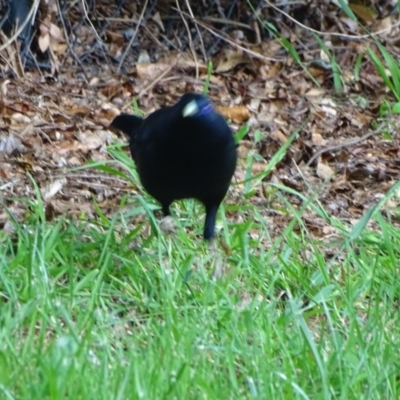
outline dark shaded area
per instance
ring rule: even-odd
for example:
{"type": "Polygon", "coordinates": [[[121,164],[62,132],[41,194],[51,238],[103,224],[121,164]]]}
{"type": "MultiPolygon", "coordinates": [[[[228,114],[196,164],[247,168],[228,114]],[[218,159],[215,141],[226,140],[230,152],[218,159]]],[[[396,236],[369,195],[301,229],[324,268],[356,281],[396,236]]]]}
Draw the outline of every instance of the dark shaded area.
{"type": "Polygon", "coordinates": [[[27,69],[34,68],[50,69],[50,65],[48,61],[48,54],[42,54],[38,49],[37,42],[34,40],[35,36],[35,20],[37,20],[37,13],[38,9],[30,10],[33,6],[33,0],[11,0],[1,2],[1,13],[0,28],[7,37],[10,38],[24,25],[23,30],[17,35],[18,43],[18,47],[23,68],[27,69]]]}
{"type": "MultiPolygon", "coordinates": [[[[66,0],[58,0],[56,11],[43,1],[34,15],[34,25],[31,20],[20,34],[22,63],[25,68],[39,68],[48,70],[51,66],[48,50],[43,54],[37,44],[40,23],[47,19],[62,31],[68,45],[66,57],[62,56],[62,63],[70,62],[81,67],[87,63],[98,64],[104,62],[117,67],[123,73],[128,72],[137,61],[141,52],[146,51],[152,63],[156,61],[171,50],[180,53],[194,50],[199,57],[206,61],[220,52],[223,47],[231,46],[226,40],[247,48],[258,45],[267,39],[284,37],[289,38],[292,34],[296,35],[300,24],[318,31],[336,30],[337,18],[344,12],[332,2],[316,2],[311,0],[303,2],[274,2],[268,3],[262,0],[206,0],[195,2],[168,0],[150,0],[146,3],[127,0],[92,0],[73,2],[66,0]],[[113,45],[121,51],[112,49],[113,45]]],[[[28,15],[32,0],[0,0],[0,26],[9,37],[13,31],[28,15]]],[[[363,8],[365,14],[390,15],[397,10],[389,1],[367,2],[363,8]]],[[[300,40],[295,49],[299,52],[320,48],[317,43],[308,41],[306,46],[300,40]]],[[[340,46],[342,40],[334,37],[335,45],[340,46]]],[[[350,9],[354,2],[350,2],[350,9]]]]}
{"type": "MultiPolygon", "coordinates": [[[[129,46],[125,62],[129,67],[136,61],[141,50],[146,49],[152,61],[156,61],[160,52],[174,50],[180,52],[187,51],[190,46],[189,33],[193,47],[199,55],[207,58],[218,52],[224,44],[222,36],[230,34],[237,29],[242,29],[252,42],[255,37],[251,25],[255,20],[254,12],[261,10],[262,1],[256,0],[253,6],[246,2],[240,2],[236,0],[220,1],[191,2],[189,11],[186,2],[181,2],[178,11],[176,1],[154,0],[148,1],[146,9],[142,9],[144,2],[133,2],[126,0],[104,1],[89,0],[83,3],[60,0],[56,11],[50,10],[46,3],[41,1],[33,21],[29,21],[18,37],[21,42],[20,50],[25,68],[42,68],[49,69],[48,55],[42,54],[37,44],[40,23],[48,16],[50,21],[58,26],[67,37],[68,51],[76,63],[81,64],[93,61],[106,61],[116,64],[121,62],[121,55],[115,55],[110,52],[109,46],[112,35],[120,35],[124,42],[120,46],[125,49],[129,46]],[[199,20],[216,31],[222,37],[216,37],[193,21],[190,16],[192,12],[198,22],[199,20]],[[82,43],[82,34],[83,28],[95,29],[96,33],[89,38],[90,42],[82,43]],[[137,31],[134,40],[130,42],[135,31],[137,31]],[[155,22],[157,17],[163,26],[155,22]],[[189,32],[182,20],[185,19],[189,32]],[[240,26],[236,26],[236,20],[240,26]]],[[[2,0],[0,14],[0,27],[9,38],[15,30],[26,18],[32,5],[32,0],[2,0]]],[[[269,33],[261,26],[262,37],[269,33]]]]}
{"type": "MultiPolygon", "coordinates": [[[[30,9],[32,5],[32,0],[9,0],[9,2],[3,6],[4,13],[1,21],[0,22],[0,26],[6,35],[10,37],[14,29],[19,29],[26,20],[29,14],[30,9]]],[[[18,38],[22,40],[24,44],[29,40],[31,30],[32,18],[25,26],[19,35],[18,38]]]]}

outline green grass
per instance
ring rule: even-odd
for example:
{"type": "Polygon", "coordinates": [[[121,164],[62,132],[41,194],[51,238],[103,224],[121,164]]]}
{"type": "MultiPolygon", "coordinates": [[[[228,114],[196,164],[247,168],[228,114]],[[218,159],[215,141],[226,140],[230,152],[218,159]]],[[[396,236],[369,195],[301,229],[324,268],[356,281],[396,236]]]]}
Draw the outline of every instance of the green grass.
{"type": "MultiPolygon", "coordinates": [[[[201,240],[202,208],[190,200],[174,207],[180,228],[176,237],[168,238],[155,232],[145,235],[142,230],[150,215],[137,227],[129,228],[129,214],[118,213],[105,227],[90,222],[62,220],[51,224],[44,222],[41,212],[34,210],[26,225],[18,225],[12,238],[0,232],[0,291],[1,295],[0,332],[0,399],[322,399],[394,399],[400,397],[400,313],[398,304],[400,296],[399,264],[400,232],[377,211],[368,216],[375,221],[375,230],[364,228],[354,236],[354,229],[335,222],[343,234],[339,244],[323,244],[313,239],[297,213],[281,237],[271,242],[263,214],[249,203],[236,206],[225,205],[225,211],[251,216],[251,223],[234,224],[227,221],[220,212],[219,234],[232,250],[224,259],[229,268],[220,280],[210,279],[214,259],[201,240]],[[246,234],[250,228],[264,244],[246,234]]],[[[142,202],[130,200],[130,213],[144,213],[151,208],[146,197],[142,202]]]]}
{"type": "MultiPolygon", "coordinates": [[[[43,203],[30,201],[31,213],[24,224],[14,223],[15,233],[9,236],[0,230],[0,400],[87,399],[219,399],[400,399],[400,232],[390,220],[390,216],[398,220],[399,210],[381,213],[381,205],[367,214],[353,227],[327,216],[317,197],[305,198],[277,184],[271,189],[269,201],[282,204],[289,221],[280,237],[272,239],[263,210],[252,205],[249,199],[262,180],[280,160],[286,149],[282,149],[261,174],[252,177],[250,158],[243,202],[237,205],[226,205],[222,211],[242,215],[243,223],[232,223],[220,212],[218,234],[231,250],[223,258],[228,268],[219,280],[210,279],[215,259],[201,240],[203,209],[191,200],[173,207],[180,228],[176,237],[163,237],[152,211],[158,207],[144,194],[136,199],[122,198],[120,210],[113,216],[103,215],[99,208],[97,221],[71,221],[66,218],[50,223],[45,222],[43,203]],[[307,208],[339,233],[330,243],[314,239],[301,215],[307,208]],[[303,208],[296,210],[286,198],[287,194],[301,197],[303,208]],[[132,226],[132,215],[145,214],[141,224],[132,226]]],[[[354,69],[356,78],[363,67],[363,57],[367,54],[393,98],[382,106],[382,115],[400,112],[400,70],[395,57],[377,43],[377,47],[359,55],[354,69]]],[[[93,167],[135,183],[137,176],[130,158],[117,145],[109,150],[126,172],[104,163],[92,163],[93,167]]],[[[294,46],[268,22],[267,27],[297,63],[308,73],[306,66],[294,46]]],[[[334,88],[341,91],[340,68],[333,53],[316,37],[317,42],[331,61],[334,88]]],[[[356,19],[345,1],[338,0],[347,16],[356,19]]],[[[209,63],[208,82],[213,69],[209,63]]],[[[247,133],[243,127],[237,138],[247,133]]]]}

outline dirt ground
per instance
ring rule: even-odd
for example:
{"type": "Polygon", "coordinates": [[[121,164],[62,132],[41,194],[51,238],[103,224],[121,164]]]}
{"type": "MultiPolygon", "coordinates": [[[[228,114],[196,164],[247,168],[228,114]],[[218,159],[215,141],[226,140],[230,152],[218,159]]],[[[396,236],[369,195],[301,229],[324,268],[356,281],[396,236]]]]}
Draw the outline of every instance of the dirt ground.
{"type": "MultiPolygon", "coordinates": [[[[116,142],[126,143],[126,138],[108,130],[109,123],[120,111],[133,112],[132,98],[136,98],[140,110],[146,115],[163,106],[173,104],[183,93],[202,90],[207,80],[210,60],[214,63],[209,84],[209,95],[220,112],[230,120],[234,132],[248,123],[249,130],[238,146],[240,161],[227,202],[253,202],[268,219],[274,236],[281,233],[290,218],[274,193],[271,183],[283,185],[320,202],[329,215],[346,222],[354,223],[371,207],[379,201],[399,178],[400,162],[398,129],[399,115],[387,112],[385,105],[396,100],[379,75],[367,52],[369,48],[383,60],[373,36],[368,36],[360,25],[349,23],[349,19],[327,2],[318,9],[311,7],[308,11],[308,19],[296,20],[290,12],[266,2],[259,12],[281,18],[273,21],[280,30],[280,36],[265,35],[257,20],[241,23],[210,14],[207,18],[189,19],[189,10],[182,10],[179,28],[168,27],[163,9],[152,9],[145,24],[139,24],[144,17],[141,9],[123,9],[123,18],[110,18],[109,26],[100,31],[87,21],[75,30],[77,40],[73,46],[62,24],[52,24],[50,17],[41,35],[42,46],[46,46],[45,36],[50,35],[46,50],[51,52],[50,69],[30,68],[23,71],[19,66],[17,42],[11,43],[3,52],[0,106],[0,229],[10,230],[10,214],[22,222],[31,208],[26,199],[37,200],[36,181],[49,220],[63,214],[76,218],[84,213],[87,218],[96,218],[94,198],[103,213],[109,215],[119,209],[122,196],[128,193],[134,198],[140,187],[120,177],[92,168],[76,170],[91,161],[100,162],[111,159],[106,147],[116,142]],[[297,132],[285,155],[268,174],[263,174],[274,155],[297,132]],[[252,182],[250,193],[243,183],[250,171],[253,176],[263,177],[252,182]],[[325,30],[316,29],[309,21],[318,10],[319,26],[325,30]],[[92,46],[102,40],[100,51],[92,46]],[[213,44],[218,44],[211,54],[206,55],[213,44]],[[318,34],[326,49],[314,38],[318,34]],[[293,48],[300,59],[290,53],[293,48]]],[[[399,32],[396,14],[378,14],[368,19],[364,8],[354,12],[393,56],[398,57],[397,39],[399,32]]],[[[311,211],[303,213],[304,222],[315,236],[326,239],[332,235],[331,227],[311,211]]],[[[397,223],[398,198],[394,197],[386,203],[384,211],[397,223]]],[[[303,203],[297,195],[284,194],[296,208],[303,203]]]]}

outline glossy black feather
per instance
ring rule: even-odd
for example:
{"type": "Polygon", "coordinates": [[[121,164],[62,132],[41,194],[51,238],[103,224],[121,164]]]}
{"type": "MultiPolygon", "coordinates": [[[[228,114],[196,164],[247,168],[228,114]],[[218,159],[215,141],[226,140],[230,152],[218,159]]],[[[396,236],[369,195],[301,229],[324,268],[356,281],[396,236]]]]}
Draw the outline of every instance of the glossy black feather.
{"type": "Polygon", "coordinates": [[[206,219],[204,229],[204,238],[210,241],[214,236],[215,222],[218,209],[228,190],[236,165],[236,148],[231,130],[222,116],[215,111],[206,97],[196,94],[186,94],[173,106],[157,110],[144,119],[130,115],[122,114],[114,119],[111,126],[119,129],[130,136],[130,148],[132,156],[137,166],[139,176],[144,187],[156,200],[160,202],[165,215],[170,215],[169,207],[172,202],[179,199],[194,198],[203,203],[206,209],[206,219]],[[194,101],[198,111],[189,116],[183,115],[188,105],[192,106],[194,101]]]}
{"type": "Polygon", "coordinates": [[[131,136],[135,135],[142,124],[144,120],[141,118],[133,115],[127,114],[121,114],[115,118],[112,122],[111,126],[120,130],[129,136],[131,136]]]}

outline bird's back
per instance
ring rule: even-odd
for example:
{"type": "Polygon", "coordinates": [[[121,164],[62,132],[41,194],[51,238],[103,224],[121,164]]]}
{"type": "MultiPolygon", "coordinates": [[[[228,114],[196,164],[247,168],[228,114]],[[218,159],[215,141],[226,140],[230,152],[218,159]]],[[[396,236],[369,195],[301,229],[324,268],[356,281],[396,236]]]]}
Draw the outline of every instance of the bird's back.
{"type": "Polygon", "coordinates": [[[131,149],[134,154],[142,184],[151,195],[160,201],[171,201],[186,198],[196,198],[202,201],[212,196],[223,198],[227,190],[236,165],[236,149],[231,131],[221,115],[214,113],[207,117],[194,119],[181,117],[179,108],[174,107],[167,109],[162,109],[152,114],[145,120],[138,133],[131,142],[131,149]]]}

